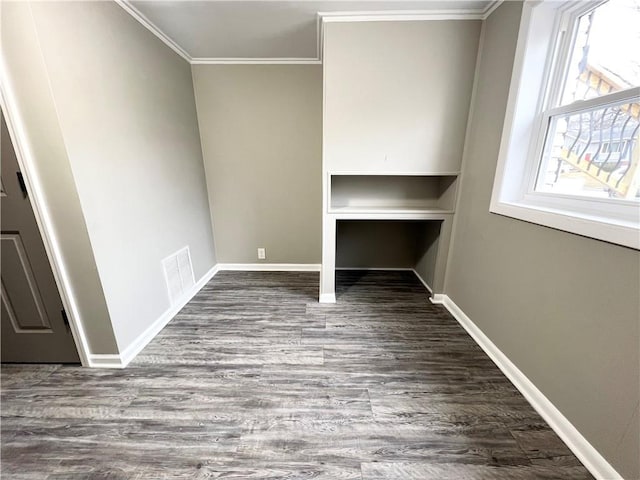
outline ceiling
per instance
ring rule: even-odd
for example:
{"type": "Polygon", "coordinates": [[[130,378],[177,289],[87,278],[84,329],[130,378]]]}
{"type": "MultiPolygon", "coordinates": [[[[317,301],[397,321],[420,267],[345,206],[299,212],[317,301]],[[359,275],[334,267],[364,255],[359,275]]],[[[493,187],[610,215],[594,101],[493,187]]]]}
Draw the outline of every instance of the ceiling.
{"type": "Polygon", "coordinates": [[[292,1],[268,0],[256,1],[234,0],[229,1],[141,0],[116,0],[121,6],[186,59],[194,63],[224,63],[273,62],[280,60],[284,63],[319,62],[320,14],[324,20],[339,20],[341,16],[360,19],[370,16],[401,19],[416,18],[485,18],[499,2],[494,0],[452,0],[444,1],[422,0],[406,1],[402,0],[352,1],[341,0],[323,1],[306,0],[292,1]]]}

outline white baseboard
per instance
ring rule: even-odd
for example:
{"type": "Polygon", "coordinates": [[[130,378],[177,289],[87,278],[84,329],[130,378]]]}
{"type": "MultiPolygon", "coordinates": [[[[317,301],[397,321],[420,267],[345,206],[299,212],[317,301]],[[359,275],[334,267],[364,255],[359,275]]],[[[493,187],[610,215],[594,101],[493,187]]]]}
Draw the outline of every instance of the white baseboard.
{"type": "MultiPolygon", "coordinates": [[[[441,294],[435,294],[431,297],[430,301],[434,304],[441,304],[445,306],[446,307],[445,303],[445,299],[449,299],[450,302],[453,303],[449,298],[447,295],[441,294]]],[[[451,311],[450,314],[451,312],[453,316],[453,314],[451,311]]]]}
{"type": "Polygon", "coordinates": [[[122,363],[120,355],[116,354],[88,354],[88,366],[92,368],[123,368],[124,366],[122,363]]]}
{"type": "Polygon", "coordinates": [[[416,276],[419,280],[424,286],[426,288],[430,295],[433,295],[433,291],[432,289],[421,276],[415,269],[411,269],[416,276]]]}
{"type": "Polygon", "coordinates": [[[319,303],[336,303],[336,298],[335,294],[320,294],[319,297],[319,303]]]}
{"type": "Polygon", "coordinates": [[[382,267],[336,267],[335,270],[346,271],[344,270],[361,271],[372,271],[376,270],[381,271],[414,271],[414,268],[404,268],[382,267]]]}
{"type": "Polygon", "coordinates": [[[203,276],[196,284],[170,307],[133,342],[120,354],[125,368],[142,350],[175,316],[209,281],[219,270],[218,265],[216,265],[203,275],[203,276]]]}
{"type": "Polygon", "coordinates": [[[193,286],[193,288],[179,299],[119,354],[90,354],[88,360],[89,367],[98,368],[125,368],[143,349],[208,282],[217,272],[225,270],[242,271],[320,271],[320,264],[217,264],[212,268],[193,286]]]}
{"type": "Polygon", "coordinates": [[[595,478],[606,480],[619,480],[623,478],[572,424],[534,384],[509,359],[453,301],[446,294],[435,294],[431,300],[435,304],[442,304],[469,334],[542,417],[558,435],[595,478]]]}
{"type": "Polygon", "coordinates": [[[219,270],[218,264],[211,269],[194,285],[190,291],[186,293],[168,309],[141,334],[118,355],[92,354],[89,357],[89,366],[97,368],[125,368],[142,350],[175,316],[208,282],[219,270]]]}
{"type": "Polygon", "coordinates": [[[217,264],[219,271],[310,271],[319,272],[321,268],[321,264],[309,264],[269,263],[221,263],[217,264]]]}

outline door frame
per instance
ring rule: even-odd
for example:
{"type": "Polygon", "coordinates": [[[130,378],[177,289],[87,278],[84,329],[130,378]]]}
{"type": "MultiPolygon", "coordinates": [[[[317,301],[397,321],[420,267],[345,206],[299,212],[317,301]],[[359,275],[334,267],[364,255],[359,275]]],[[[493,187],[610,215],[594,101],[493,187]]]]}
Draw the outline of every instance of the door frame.
{"type": "Polygon", "coordinates": [[[62,302],[66,312],[73,338],[82,366],[91,367],[90,357],[91,353],[77,304],[65,266],[42,189],[41,189],[32,153],[29,148],[25,131],[6,72],[4,64],[0,64],[0,103],[19,166],[23,175],[36,221],[62,302]]]}

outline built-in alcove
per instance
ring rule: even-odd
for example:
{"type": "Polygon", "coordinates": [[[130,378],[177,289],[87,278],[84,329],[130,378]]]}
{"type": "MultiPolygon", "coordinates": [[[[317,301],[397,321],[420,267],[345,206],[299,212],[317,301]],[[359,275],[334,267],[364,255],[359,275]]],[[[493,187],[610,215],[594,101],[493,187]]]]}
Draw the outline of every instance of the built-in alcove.
{"type": "Polygon", "coordinates": [[[451,175],[330,175],[329,208],[329,213],[356,213],[433,212],[448,213],[453,212],[455,201],[455,194],[458,176],[451,175]]]}
{"type": "Polygon", "coordinates": [[[396,269],[413,269],[429,286],[433,285],[436,268],[436,262],[442,221],[436,220],[338,220],[336,227],[336,268],[351,269],[375,268],[396,269]]]}
{"type": "Polygon", "coordinates": [[[442,292],[451,227],[455,206],[457,175],[450,174],[434,175],[382,175],[327,174],[327,208],[324,218],[323,266],[321,280],[325,292],[320,301],[334,302],[335,268],[366,268],[413,269],[434,293],[442,292]]]}
{"type": "Polygon", "coordinates": [[[458,183],[476,61],[480,24],[476,22],[445,22],[426,20],[411,22],[382,22],[328,23],[323,33],[323,243],[319,301],[325,303],[335,302],[335,268],[414,268],[435,293],[442,293],[456,201],[458,183]],[[443,56],[441,46],[446,43],[448,53],[443,56]]]}

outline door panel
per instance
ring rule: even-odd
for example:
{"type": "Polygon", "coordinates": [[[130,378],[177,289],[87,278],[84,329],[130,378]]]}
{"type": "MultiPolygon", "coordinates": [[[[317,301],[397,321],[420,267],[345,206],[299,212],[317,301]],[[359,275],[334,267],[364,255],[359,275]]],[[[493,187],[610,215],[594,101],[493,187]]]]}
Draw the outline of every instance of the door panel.
{"type": "Polygon", "coordinates": [[[3,305],[15,322],[14,328],[21,333],[30,330],[36,330],[41,332],[45,329],[52,331],[36,281],[19,234],[1,233],[2,299],[3,305]]]}
{"type": "Polygon", "coordinates": [[[79,363],[78,353],[65,317],[62,303],[46,252],[24,184],[3,115],[0,115],[1,179],[2,192],[0,193],[1,215],[0,249],[1,253],[0,275],[1,279],[1,361],[6,362],[79,363]]]}

